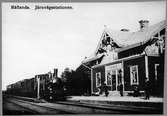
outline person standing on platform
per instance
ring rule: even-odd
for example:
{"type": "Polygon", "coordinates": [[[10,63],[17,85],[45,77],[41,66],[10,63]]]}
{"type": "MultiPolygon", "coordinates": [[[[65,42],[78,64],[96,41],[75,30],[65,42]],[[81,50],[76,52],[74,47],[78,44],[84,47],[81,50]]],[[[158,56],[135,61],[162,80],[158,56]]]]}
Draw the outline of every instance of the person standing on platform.
{"type": "Polygon", "coordinates": [[[123,84],[121,83],[119,87],[120,95],[121,96],[123,96],[123,84]]]}
{"type": "Polygon", "coordinates": [[[105,93],[106,98],[107,97],[109,93],[108,90],[108,85],[107,87],[106,83],[104,83],[103,88],[103,89],[105,93]]]}
{"type": "Polygon", "coordinates": [[[150,82],[148,78],[147,77],[145,84],[145,99],[148,100],[150,99],[150,89],[151,91],[150,82]]]}

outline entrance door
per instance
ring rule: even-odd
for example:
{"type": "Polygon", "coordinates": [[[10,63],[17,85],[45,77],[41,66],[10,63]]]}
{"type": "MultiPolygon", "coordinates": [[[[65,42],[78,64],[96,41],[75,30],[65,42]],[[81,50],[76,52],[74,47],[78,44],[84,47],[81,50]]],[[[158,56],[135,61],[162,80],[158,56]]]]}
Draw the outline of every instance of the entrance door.
{"type": "Polygon", "coordinates": [[[112,74],[111,72],[112,76],[112,91],[118,90],[117,89],[117,84],[116,80],[117,80],[116,70],[112,70],[112,74]]]}
{"type": "Polygon", "coordinates": [[[110,74],[112,74],[110,70],[107,70],[106,83],[109,88],[110,92],[112,89],[112,75],[110,74]]]}
{"type": "Polygon", "coordinates": [[[119,64],[115,64],[113,65],[107,66],[105,70],[106,70],[106,83],[108,87],[109,85],[110,89],[108,89],[112,91],[116,91],[119,89],[117,88],[120,83],[125,84],[123,83],[122,72],[122,65],[120,62],[119,64]]]}
{"type": "Polygon", "coordinates": [[[122,71],[123,70],[119,69],[117,71],[117,81],[118,83],[117,82],[118,85],[123,84],[122,71]]]}

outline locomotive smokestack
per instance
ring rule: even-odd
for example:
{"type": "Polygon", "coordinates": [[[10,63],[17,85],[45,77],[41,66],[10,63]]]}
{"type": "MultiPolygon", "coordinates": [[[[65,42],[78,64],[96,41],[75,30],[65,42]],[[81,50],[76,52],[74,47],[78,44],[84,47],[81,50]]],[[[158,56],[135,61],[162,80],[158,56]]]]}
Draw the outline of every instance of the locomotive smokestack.
{"type": "Polygon", "coordinates": [[[58,69],[54,69],[54,77],[58,77],[58,69]]]}

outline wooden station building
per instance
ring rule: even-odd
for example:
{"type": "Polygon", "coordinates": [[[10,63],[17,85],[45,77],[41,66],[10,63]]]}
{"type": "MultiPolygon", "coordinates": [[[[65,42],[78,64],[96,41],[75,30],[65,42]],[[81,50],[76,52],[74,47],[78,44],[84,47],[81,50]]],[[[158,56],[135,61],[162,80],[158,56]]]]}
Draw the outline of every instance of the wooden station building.
{"type": "Polygon", "coordinates": [[[145,83],[146,79],[149,79],[151,86],[151,90],[152,90],[151,94],[157,96],[163,96],[164,76],[164,61],[166,30],[166,21],[162,21],[156,24],[149,26],[149,22],[150,21],[146,20],[139,21],[140,29],[136,32],[131,32],[127,29],[122,29],[119,31],[115,31],[110,29],[106,27],[105,28],[101,36],[101,38],[95,51],[92,56],[84,59],[81,64],[78,68],[83,70],[87,73],[90,78],[91,82],[91,86],[90,90],[91,94],[95,94],[99,92],[99,87],[105,83],[109,88],[110,93],[118,92],[118,87],[122,82],[123,86],[124,94],[132,93],[134,86],[137,86],[141,92],[144,91],[145,83]]]}

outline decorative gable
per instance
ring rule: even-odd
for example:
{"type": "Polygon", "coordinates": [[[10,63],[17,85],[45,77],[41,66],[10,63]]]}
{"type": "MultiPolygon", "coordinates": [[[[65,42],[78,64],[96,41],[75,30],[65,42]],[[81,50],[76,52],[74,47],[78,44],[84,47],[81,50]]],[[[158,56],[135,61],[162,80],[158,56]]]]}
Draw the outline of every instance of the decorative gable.
{"type": "Polygon", "coordinates": [[[154,25],[150,26],[146,29],[141,31],[133,32],[125,31],[127,30],[116,31],[105,27],[99,42],[95,51],[91,56],[85,59],[84,60],[82,63],[87,63],[91,64],[91,66],[103,63],[104,61],[105,63],[110,62],[115,61],[115,60],[131,56],[139,54],[143,54],[147,53],[149,55],[159,55],[163,53],[164,53],[165,47],[165,41],[166,25],[166,21],[162,21],[154,25]]]}
{"type": "Polygon", "coordinates": [[[104,32],[102,35],[101,41],[100,41],[98,46],[96,50],[96,56],[97,54],[108,53],[115,50],[116,48],[120,48],[120,46],[112,39],[114,38],[111,38],[107,32],[104,32]]]}
{"type": "Polygon", "coordinates": [[[149,42],[149,44],[145,49],[145,51],[147,55],[159,55],[164,53],[165,49],[165,34],[166,30],[165,32],[166,29],[165,28],[163,29],[152,36],[152,37],[149,42]]]}

